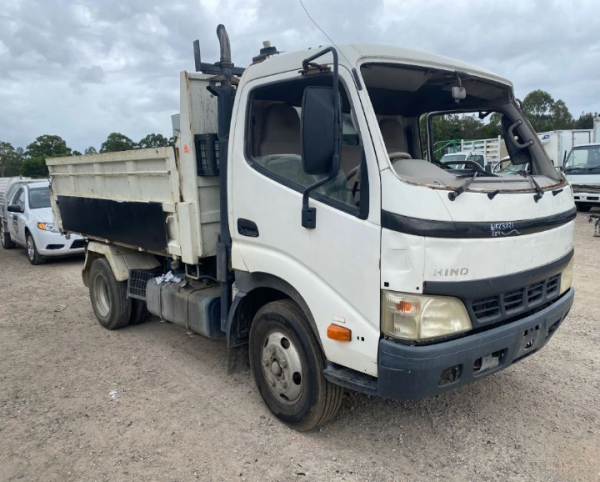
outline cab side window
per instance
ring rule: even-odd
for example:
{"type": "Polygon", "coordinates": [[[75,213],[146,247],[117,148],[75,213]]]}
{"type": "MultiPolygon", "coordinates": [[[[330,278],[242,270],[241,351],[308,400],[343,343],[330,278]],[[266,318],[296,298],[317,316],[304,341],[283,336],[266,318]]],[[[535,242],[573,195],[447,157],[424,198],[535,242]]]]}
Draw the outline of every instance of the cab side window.
{"type": "MultiPolygon", "coordinates": [[[[302,78],[269,85],[255,89],[251,94],[248,116],[249,122],[246,140],[246,152],[250,164],[265,175],[295,190],[300,192],[324,177],[306,174],[303,168],[301,153],[301,130],[302,98],[306,87],[310,85],[331,85],[331,76],[319,76],[314,78],[302,78]]],[[[350,104],[345,91],[341,85],[343,111],[342,115],[343,135],[343,143],[340,160],[340,170],[334,179],[314,191],[315,198],[353,214],[359,214],[360,193],[357,181],[359,175],[358,170],[362,157],[362,148],[357,130],[353,124],[350,104]]]]}
{"type": "Polygon", "coordinates": [[[12,204],[18,205],[21,209],[25,210],[25,189],[21,187],[14,196],[12,204]]]}

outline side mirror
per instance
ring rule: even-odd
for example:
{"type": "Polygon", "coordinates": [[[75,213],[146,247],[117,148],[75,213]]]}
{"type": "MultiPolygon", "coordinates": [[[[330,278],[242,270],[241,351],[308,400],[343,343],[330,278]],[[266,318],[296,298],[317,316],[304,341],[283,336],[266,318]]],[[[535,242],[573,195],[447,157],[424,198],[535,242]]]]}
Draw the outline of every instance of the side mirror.
{"type": "Polygon", "coordinates": [[[488,165],[485,165],[484,170],[489,173],[492,173],[492,166],[490,164],[486,164],[488,165]]]}
{"type": "MultiPolygon", "coordinates": [[[[310,86],[305,89],[302,104],[301,124],[302,154],[303,170],[310,175],[319,175],[330,174],[334,167],[333,162],[333,157],[336,150],[336,142],[341,144],[341,123],[337,120],[341,117],[336,115],[336,104],[334,96],[334,88],[310,86]]],[[[339,154],[339,145],[337,151],[339,154]]]]}
{"type": "Polygon", "coordinates": [[[20,206],[15,204],[12,204],[7,207],[7,211],[9,212],[16,213],[22,213],[25,211],[20,206]]]}

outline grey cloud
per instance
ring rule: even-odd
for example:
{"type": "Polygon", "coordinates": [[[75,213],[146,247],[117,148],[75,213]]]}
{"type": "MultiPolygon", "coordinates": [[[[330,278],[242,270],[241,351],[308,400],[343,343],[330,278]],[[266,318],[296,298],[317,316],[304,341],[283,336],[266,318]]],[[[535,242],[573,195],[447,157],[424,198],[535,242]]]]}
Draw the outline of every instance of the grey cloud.
{"type": "Polygon", "coordinates": [[[105,79],[105,73],[101,66],[95,65],[91,65],[93,66],[79,68],[76,77],[76,81],[80,83],[91,83],[102,84],[105,79]]]}
{"type": "MultiPolygon", "coordinates": [[[[170,135],[170,115],[178,110],[179,71],[193,69],[191,41],[199,37],[204,61],[215,62],[219,54],[215,30],[218,23],[225,23],[230,33],[234,63],[245,67],[257,53],[263,40],[269,40],[283,52],[330,43],[306,16],[298,0],[126,0],[22,0],[9,2],[0,15],[0,138],[24,147],[38,135],[54,132],[64,137],[71,147],[81,150],[90,145],[98,147],[110,131],[119,131],[137,140],[152,131],[170,135]]],[[[336,43],[381,43],[434,52],[478,64],[511,79],[520,97],[537,88],[548,90],[555,98],[562,98],[576,117],[582,110],[600,110],[596,79],[600,76],[600,43],[597,39],[600,23],[600,4],[594,0],[575,0],[571,2],[532,0],[499,0],[487,2],[434,0],[304,0],[312,16],[336,43]]]]}

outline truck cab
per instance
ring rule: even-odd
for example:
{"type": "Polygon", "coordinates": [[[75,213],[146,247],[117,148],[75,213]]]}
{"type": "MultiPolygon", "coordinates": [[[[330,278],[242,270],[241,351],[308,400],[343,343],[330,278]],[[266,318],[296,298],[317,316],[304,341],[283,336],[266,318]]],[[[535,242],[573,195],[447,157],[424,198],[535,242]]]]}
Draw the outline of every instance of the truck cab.
{"type": "Polygon", "coordinates": [[[578,210],[584,212],[588,212],[594,207],[600,207],[600,144],[585,144],[574,147],[570,152],[565,161],[564,170],[571,185],[574,192],[574,199],[578,210]]]}
{"type": "Polygon", "coordinates": [[[514,97],[511,83],[495,74],[458,61],[395,47],[355,45],[309,49],[283,55],[268,47],[244,72],[234,69],[224,28],[218,29],[223,54],[217,65],[196,63],[199,74],[182,73],[180,128],[176,153],[159,150],[119,155],[82,156],[74,166],[72,159],[49,159],[55,211],[64,231],[82,232],[91,240],[83,273],[98,320],[109,329],[128,325],[132,310],[124,293],[146,303],[150,312],[210,337],[227,339],[230,369],[249,362],[262,399],[281,421],[301,431],[328,421],[341,405],[343,387],[395,399],[417,399],[435,395],[497,372],[543,348],[560,326],[573,303],[572,267],[575,208],[571,188],[562,173],[555,170],[514,97]],[[436,116],[452,113],[474,113],[483,118],[499,112],[511,162],[525,167],[524,176],[499,176],[468,160],[456,169],[434,161],[431,126],[436,116]],[[103,283],[118,286],[119,298],[107,299],[103,283]],[[87,206],[94,206],[95,223],[85,223],[87,206]]]}

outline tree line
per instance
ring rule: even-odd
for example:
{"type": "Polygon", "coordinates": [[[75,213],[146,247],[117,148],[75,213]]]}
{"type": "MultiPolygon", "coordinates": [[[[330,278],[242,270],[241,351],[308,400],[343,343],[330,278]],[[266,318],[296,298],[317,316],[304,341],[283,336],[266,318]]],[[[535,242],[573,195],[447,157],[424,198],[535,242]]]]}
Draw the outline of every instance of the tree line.
{"type": "MultiPolygon", "coordinates": [[[[25,148],[15,147],[10,143],[5,141],[0,141],[0,177],[22,176],[35,178],[40,177],[47,177],[48,171],[45,158],[71,156],[82,156],[81,152],[70,148],[62,137],[55,135],[43,135],[38,137],[25,148]]],[[[174,137],[168,138],[160,134],[150,133],[137,143],[122,133],[112,132],[101,145],[99,151],[93,146],[86,148],[83,155],[130,150],[133,149],[172,146],[175,142],[174,137]]]]}
{"type": "MultiPolygon", "coordinates": [[[[593,129],[593,119],[599,113],[583,112],[575,119],[568,109],[564,101],[560,99],[556,100],[547,92],[542,90],[536,90],[529,93],[522,101],[522,108],[536,132],[544,132],[557,130],[580,129],[593,129]]],[[[449,114],[433,118],[432,125],[435,142],[455,140],[471,140],[491,138],[502,135],[501,122],[500,114],[491,114],[488,119],[483,120],[471,115],[449,114]]],[[[424,128],[424,120],[422,120],[421,128],[424,128]]]]}
{"type": "MultiPolygon", "coordinates": [[[[49,157],[76,156],[83,155],[79,151],[70,149],[60,136],[43,134],[25,148],[14,147],[8,142],[0,141],[0,177],[21,175],[29,177],[45,177],[49,173],[44,160],[49,157]]],[[[599,113],[583,112],[575,120],[562,99],[555,100],[548,92],[541,90],[534,90],[523,99],[522,107],[536,132],[571,129],[592,129],[593,119],[599,113]]],[[[494,114],[485,119],[467,115],[450,114],[433,118],[433,128],[435,141],[466,140],[491,138],[501,135],[500,115],[494,114]]],[[[97,151],[93,145],[85,149],[83,154],[92,154],[173,145],[175,141],[173,137],[167,138],[161,134],[149,134],[137,142],[120,133],[112,132],[97,151]]]]}

